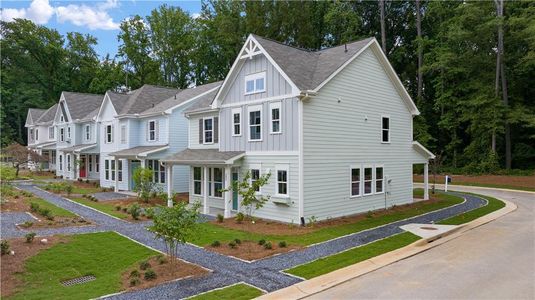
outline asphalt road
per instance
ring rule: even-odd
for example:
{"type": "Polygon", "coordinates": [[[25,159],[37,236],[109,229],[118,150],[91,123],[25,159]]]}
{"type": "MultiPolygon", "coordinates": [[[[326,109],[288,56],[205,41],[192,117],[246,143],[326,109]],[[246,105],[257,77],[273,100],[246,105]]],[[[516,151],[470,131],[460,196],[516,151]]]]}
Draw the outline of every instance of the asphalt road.
{"type": "Polygon", "coordinates": [[[509,192],[472,187],[468,188],[454,186],[452,190],[472,192],[501,198],[513,202],[518,206],[517,210],[494,221],[474,229],[455,239],[417,255],[413,256],[326,290],[308,298],[313,299],[535,299],[535,193],[509,192]]]}

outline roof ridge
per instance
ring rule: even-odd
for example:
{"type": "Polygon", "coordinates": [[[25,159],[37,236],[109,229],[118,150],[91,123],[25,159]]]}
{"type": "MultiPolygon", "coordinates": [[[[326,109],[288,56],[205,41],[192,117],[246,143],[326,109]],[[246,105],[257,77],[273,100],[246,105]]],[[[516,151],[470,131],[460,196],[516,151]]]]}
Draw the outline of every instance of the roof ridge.
{"type": "Polygon", "coordinates": [[[267,41],[273,42],[278,44],[284,46],[298,50],[305,52],[311,53],[315,53],[317,51],[311,51],[313,50],[306,49],[291,45],[286,44],[282,42],[269,38],[265,37],[255,34],[251,34],[254,38],[258,37],[267,41]]]}
{"type": "Polygon", "coordinates": [[[321,52],[337,48],[347,45],[353,44],[364,41],[369,39],[373,39],[375,37],[366,37],[368,38],[358,39],[360,40],[355,40],[348,42],[335,46],[323,49],[318,50],[315,52],[321,52]]]}

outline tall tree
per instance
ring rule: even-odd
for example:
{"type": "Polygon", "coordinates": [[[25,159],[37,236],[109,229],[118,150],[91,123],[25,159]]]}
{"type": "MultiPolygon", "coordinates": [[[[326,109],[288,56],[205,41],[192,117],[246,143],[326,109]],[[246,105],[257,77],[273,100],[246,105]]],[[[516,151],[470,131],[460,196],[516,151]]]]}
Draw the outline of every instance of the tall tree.
{"type": "Polygon", "coordinates": [[[386,44],[386,38],[385,19],[385,0],[379,0],[378,5],[379,3],[380,15],[381,35],[381,42],[383,51],[386,55],[387,51],[386,44]]]}
{"type": "Polygon", "coordinates": [[[417,38],[418,48],[417,53],[418,51],[418,78],[417,95],[418,103],[422,101],[423,78],[423,71],[422,73],[423,63],[423,49],[422,40],[421,21],[421,17],[420,0],[415,0],[416,8],[416,20],[417,38]]]}

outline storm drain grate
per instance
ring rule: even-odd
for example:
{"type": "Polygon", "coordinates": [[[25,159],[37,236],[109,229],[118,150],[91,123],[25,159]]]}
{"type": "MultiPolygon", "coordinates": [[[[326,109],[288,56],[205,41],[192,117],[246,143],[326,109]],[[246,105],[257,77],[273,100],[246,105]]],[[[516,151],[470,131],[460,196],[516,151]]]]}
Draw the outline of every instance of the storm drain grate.
{"type": "Polygon", "coordinates": [[[68,280],[61,282],[63,286],[70,286],[78,284],[83,284],[92,281],[96,279],[96,277],[92,275],[89,275],[85,276],[68,280]]]}

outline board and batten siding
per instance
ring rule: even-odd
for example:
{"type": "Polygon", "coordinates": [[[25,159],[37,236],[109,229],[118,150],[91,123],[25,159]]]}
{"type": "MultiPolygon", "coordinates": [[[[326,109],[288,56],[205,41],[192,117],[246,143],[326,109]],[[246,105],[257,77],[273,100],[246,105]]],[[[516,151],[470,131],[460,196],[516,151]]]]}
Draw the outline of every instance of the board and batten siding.
{"type": "Polygon", "coordinates": [[[232,82],[227,92],[223,97],[221,103],[223,104],[232,104],[265,98],[291,94],[292,90],[291,85],[286,80],[268,60],[263,54],[259,54],[250,59],[246,59],[243,63],[238,73],[231,82],[232,82]],[[266,90],[265,92],[248,95],[245,95],[245,76],[252,74],[258,73],[260,72],[266,72],[265,86],[266,90]]]}
{"type": "MultiPolygon", "coordinates": [[[[248,105],[238,107],[220,109],[220,128],[219,132],[220,138],[220,151],[298,151],[298,99],[294,97],[275,101],[266,102],[262,103],[262,141],[249,141],[249,120],[248,105]],[[281,112],[280,116],[281,124],[281,133],[270,134],[271,118],[270,103],[281,103],[281,112]],[[233,136],[233,117],[232,112],[239,108],[241,112],[241,136],[233,136]]],[[[259,104],[251,106],[258,106],[259,104]]]]}
{"type": "Polygon", "coordinates": [[[412,185],[412,168],[414,153],[412,146],[412,116],[408,109],[371,49],[367,49],[319,91],[319,94],[304,104],[303,117],[304,206],[304,217],[314,216],[321,219],[385,208],[385,193],[380,194],[350,198],[350,165],[379,164],[384,165],[384,175],[393,180],[390,185],[385,182],[385,188],[388,192],[386,201],[388,206],[413,202],[412,185]],[[381,144],[381,115],[388,115],[390,119],[390,144],[381,144]]]}

